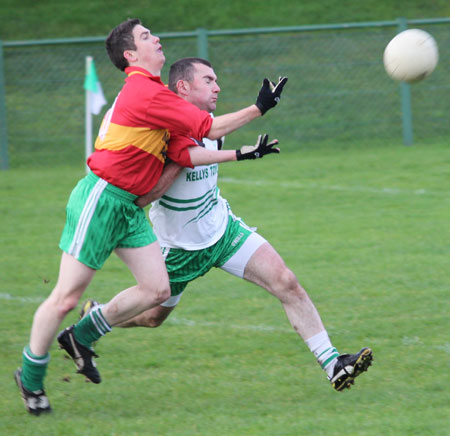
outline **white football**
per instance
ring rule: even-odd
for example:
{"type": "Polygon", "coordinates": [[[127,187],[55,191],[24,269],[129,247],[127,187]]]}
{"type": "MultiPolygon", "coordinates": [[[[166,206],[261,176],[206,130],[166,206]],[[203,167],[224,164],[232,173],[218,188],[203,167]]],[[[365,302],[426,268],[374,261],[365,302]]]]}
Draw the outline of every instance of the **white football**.
{"type": "Polygon", "coordinates": [[[422,80],[431,74],[436,67],[439,58],[438,47],[434,38],[428,33],[419,29],[408,29],[396,35],[388,44],[385,49],[383,59],[385,69],[389,76],[395,80],[413,83],[422,80]]]}

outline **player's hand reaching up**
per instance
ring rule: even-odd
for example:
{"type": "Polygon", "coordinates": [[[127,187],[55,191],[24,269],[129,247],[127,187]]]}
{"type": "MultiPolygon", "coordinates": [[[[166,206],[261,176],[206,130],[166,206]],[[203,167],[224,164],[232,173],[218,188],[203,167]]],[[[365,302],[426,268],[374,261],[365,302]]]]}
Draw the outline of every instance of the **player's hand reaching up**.
{"type": "Polygon", "coordinates": [[[261,112],[262,115],[264,115],[266,111],[272,108],[277,105],[280,100],[282,91],[284,87],[288,80],[288,77],[279,77],[278,83],[273,82],[266,78],[264,80],[255,104],[261,112]]]}
{"type": "Polygon", "coordinates": [[[257,143],[253,146],[247,146],[249,145],[242,146],[240,150],[236,150],[236,156],[237,160],[241,160],[261,158],[265,155],[273,153],[280,153],[280,149],[273,146],[278,144],[278,140],[274,140],[268,143],[268,134],[258,135],[257,143]]]}

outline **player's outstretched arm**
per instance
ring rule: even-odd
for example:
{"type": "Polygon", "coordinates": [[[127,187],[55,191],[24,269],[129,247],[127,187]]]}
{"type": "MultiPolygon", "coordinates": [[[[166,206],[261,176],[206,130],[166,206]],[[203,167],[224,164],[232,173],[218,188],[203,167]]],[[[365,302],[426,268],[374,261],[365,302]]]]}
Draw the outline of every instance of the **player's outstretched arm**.
{"type": "MultiPolygon", "coordinates": [[[[193,166],[227,162],[232,161],[262,158],[263,156],[273,153],[280,153],[280,149],[274,146],[278,144],[278,140],[268,141],[268,134],[263,134],[258,136],[256,144],[252,146],[246,145],[237,150],[209,150],[200,145],[187,148],[193,166]]],[[[135,200],[135,204],[142,208],[161,197],[170,187],[182,169],[182,166],[170,160],[165,166],[162,175],[153,189],[149,192],[139,197],[135,200]]]]}
{"type": "Polygon", "coordinates": [[[267,133],[259,136],[257,142],[254,146],[244,145],[238,150],[208,150],[200,146],[190,147],[188,148],[192,164],[195,166],[200,165],[206,165],[216,163],[220,163],[239,160],[254,159],[261,158],[268,154],[275,153],[279,153],[280,149],[274,146],[278,144],[278,140],[274,140],[269,143],[267,133]]]}
{"type": "Polygon", "coordinates": [[[264,79],[255,104],[236,112],[226,114],[214,118],[213,122],[207,137],[211,139],[217,139],[234,131],[260,116],[264,115],[268,110],[276,106],[280,100],[283,89],[288,80],[288,77],[280,77],[278,83],[273,82],[266,78],[264,79]]]}

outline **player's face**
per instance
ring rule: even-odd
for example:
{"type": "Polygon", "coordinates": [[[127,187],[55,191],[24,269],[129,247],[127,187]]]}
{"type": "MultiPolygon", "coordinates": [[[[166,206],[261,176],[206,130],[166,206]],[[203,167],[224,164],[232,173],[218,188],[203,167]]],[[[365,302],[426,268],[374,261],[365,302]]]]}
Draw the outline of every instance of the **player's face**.
{"type": "Polygon", "coordinates": [[[217,82],[217,77],[215,74],[213,69],[203,64],[194,64],[195,70],[192,82],[189,82],[189,91],[186,98],[187,100],[201,109],[212,113],[216,108],[216,104],[220,88],[217,82]]]}
{"type": "Polygon", "coordinates": [[[137,49],[130,52],[134,55],[138,62],[136,65],[141,66],[151,72],[158,71],[162,68],[165,62],[165,57],[160,42],[160,38],[151,34],[150,30],[141,25],[136,25],[133,30],[134,41],[137,49]]]}

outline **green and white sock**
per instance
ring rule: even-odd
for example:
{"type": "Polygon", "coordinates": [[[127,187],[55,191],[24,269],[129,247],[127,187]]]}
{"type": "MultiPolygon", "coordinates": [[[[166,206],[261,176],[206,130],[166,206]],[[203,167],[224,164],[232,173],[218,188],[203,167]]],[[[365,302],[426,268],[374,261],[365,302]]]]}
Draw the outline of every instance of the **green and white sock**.
{"type": "Polygon", "coordinates": [[[95,307],[74,326],[74,335],[77,341],[86,347],[91,348],[92,344],[107,333],[111,331],[111,327],[104,317],[101,310],[103,304],[95,307]]]}
{"type": "Polygon", "coordinates": [[[308,346],[315,356],[318,362],[330,378],[332,376],[337,357],[339,356],[337,349],[333,347],[326,331],[325,330],[304,341],[308,346]]]}
{"type": "Polygon", "coordinates": [[[28,344],[24,349],[22,355],[22,371],[21,380],[24,387],[30,391],[38,391],[44,389],[43,382],[50,359],[49,353],[42,356],[38,356],[32,353],[28,344]]]}

